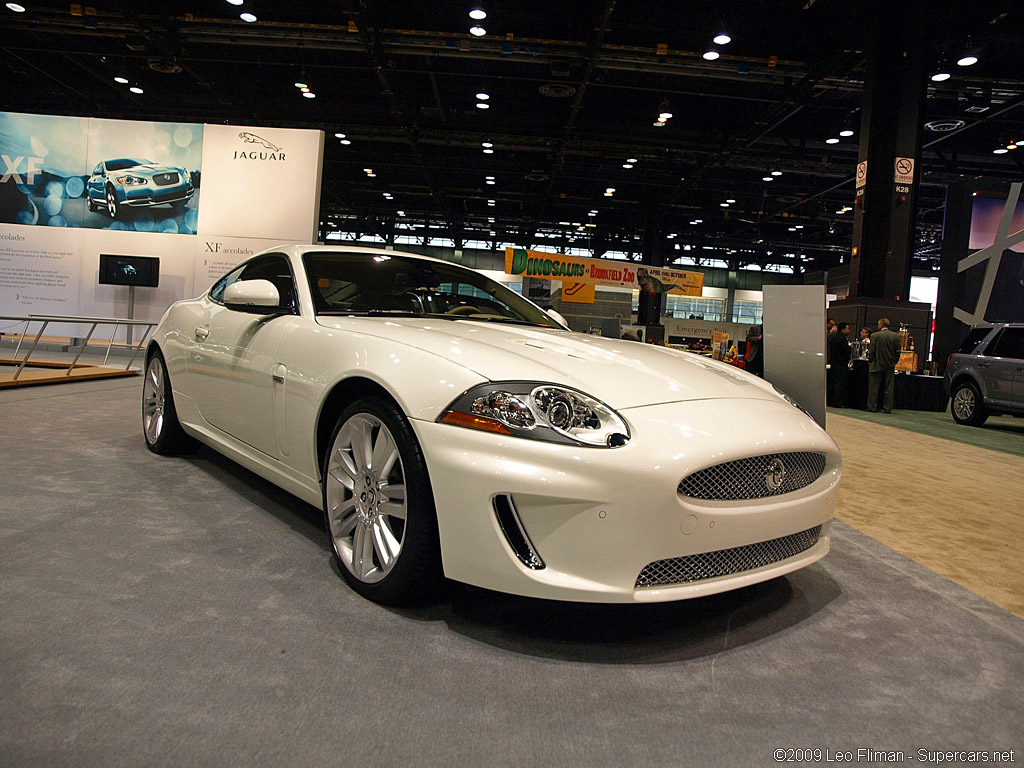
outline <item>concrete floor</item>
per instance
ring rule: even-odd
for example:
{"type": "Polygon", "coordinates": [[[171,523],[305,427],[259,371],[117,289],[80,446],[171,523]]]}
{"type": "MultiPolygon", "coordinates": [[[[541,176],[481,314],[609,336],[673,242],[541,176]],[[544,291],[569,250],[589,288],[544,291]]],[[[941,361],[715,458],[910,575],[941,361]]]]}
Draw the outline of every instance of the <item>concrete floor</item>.
{"type": "Polygon", "coordinates": [[[459,587],[440,605],[416,610],[387,610],[356,597],[332,567],[318,512],[205,448],[188,458],[158,458],[144,448],[140,425],[141,381],[134,379],[0,392],[0,766],[574,766],[752,766],[773,764],[776,748],[904,750],[1015,750],[1016,761],[1024,760],[1024,621],[841,522],[835,524],[833,550],[824,561],[793,575],[730,594],[670,605],[614,607],[545,603],[459,587]]]}

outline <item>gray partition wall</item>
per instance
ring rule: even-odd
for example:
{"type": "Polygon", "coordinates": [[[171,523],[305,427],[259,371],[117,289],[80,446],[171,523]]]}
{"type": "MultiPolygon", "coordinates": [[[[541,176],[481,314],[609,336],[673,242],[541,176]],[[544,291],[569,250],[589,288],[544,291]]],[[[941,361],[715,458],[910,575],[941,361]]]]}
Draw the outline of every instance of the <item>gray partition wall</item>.
{"type": "Polygon", "coordinates": [[[825,287],[820,285],[765,285],[763,291],[764,372],[765,378],[798,402],[821,426],[825,427],[826,343],[825,323],[826,301],[825,287]]]}

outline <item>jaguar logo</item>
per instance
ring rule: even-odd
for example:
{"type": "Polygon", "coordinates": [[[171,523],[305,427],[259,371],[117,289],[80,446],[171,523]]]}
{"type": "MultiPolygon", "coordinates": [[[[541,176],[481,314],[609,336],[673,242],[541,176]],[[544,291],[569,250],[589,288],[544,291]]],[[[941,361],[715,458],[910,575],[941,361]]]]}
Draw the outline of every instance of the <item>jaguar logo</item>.
{"type": "Polygon", "coordinates": [[[282,148],[257,135],[250,132],[241,132],[238,137],[247,143],[260,143],[267,149],[278,153],[282,148]]]}
{"type": "Polygon", "coordinates": [[[776,493],[781,487],[786,475],[786,469],[783,461],[779,458],[774,458],[770,464],[767,472],[765,476],[765,481],[769,490],[776,493]]]}

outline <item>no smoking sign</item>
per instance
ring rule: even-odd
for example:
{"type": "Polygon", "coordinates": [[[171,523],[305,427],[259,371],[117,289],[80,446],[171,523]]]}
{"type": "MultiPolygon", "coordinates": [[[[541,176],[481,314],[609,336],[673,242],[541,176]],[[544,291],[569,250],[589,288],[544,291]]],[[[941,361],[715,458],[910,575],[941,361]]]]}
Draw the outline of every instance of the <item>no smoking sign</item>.
{"type": "Polygon", "coordinates": [[[914,159],[905,157],[897,157],[895,161],[894,170],[894,182],[898,184],[912,184],[914,175],[914,159]]]}

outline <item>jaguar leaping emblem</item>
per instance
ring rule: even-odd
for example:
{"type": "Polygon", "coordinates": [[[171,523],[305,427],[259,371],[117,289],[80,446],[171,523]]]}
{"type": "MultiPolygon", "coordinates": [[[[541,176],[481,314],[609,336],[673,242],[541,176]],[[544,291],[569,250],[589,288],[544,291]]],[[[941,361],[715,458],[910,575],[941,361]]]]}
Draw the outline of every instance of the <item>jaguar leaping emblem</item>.
{"type": "Polygon", "coordinates": [[[257,135],[250,132],[241,132],[238,137],[247,143],[260,143],[267,149],[278,153],[282,148],[257,135]]]}

